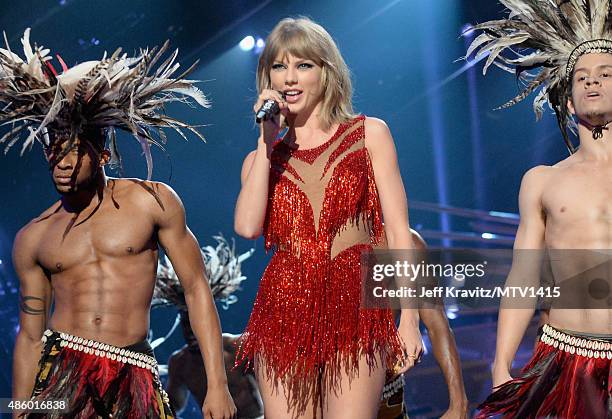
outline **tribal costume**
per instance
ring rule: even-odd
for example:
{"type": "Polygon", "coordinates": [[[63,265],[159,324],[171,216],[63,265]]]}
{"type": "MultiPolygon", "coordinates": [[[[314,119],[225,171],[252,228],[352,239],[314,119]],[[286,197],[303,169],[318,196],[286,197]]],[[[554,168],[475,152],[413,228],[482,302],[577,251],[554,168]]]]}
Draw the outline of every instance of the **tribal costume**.
{"type": "MultiPolygon", "coordinates": [[[[612,54],[612,4],[610,0],[499,0],[509,11],[509,17],[475,25],[474,29],[481,32],[470,45],[467,56],[476,51],[476,58],[487,57],[483,72],[492,64],[515,74],[526,86],[517,96],[501,107],[509,107],[521,101],[534,91],[541,89],[534,99],[534,109],[539,119],[546,101],[555,112],[562,133],[569,151],[573,153],[575,149],[566,130],[575,128],[576,124],[568,108],[575,66],[581,56],[593,53],[612,54]]],[[[546,325],[535,353],[519,377],[498,387],[480,407],[480,418],[500,415],[519,418],[554,417],[572,418],[577,417],[600,418],[612,417],[611,387],[609,382],[612,353],[610,336],[591,336],[576,332],[561,331],[546,325]]],[[[608,129],[607,124],[590,127],[594,141],[602,137],[602,130],[608,129]]]]}
{"type": "Polygon", "coordinates": [[[403,374],[397,375],[390,371],[388,371],[379,408],[377,419],[408,419],[408,418],[404,401],[404,378],[403,374]]]}
{"type": "MultiPolygon", "coordinates": [[[[5,144],[5,152],[22,139],[21,153],[29,150],[36,141],[42,145],[52,168],[64,158],[79,141],[85,142],[99,152],[103,151],[107,139],[115,163],[122,168],[115,130],[120,129],[128,132],[139,141],[146,159],[149,179],[152,173],[151,145],[161,145],[167,139],[163,129],[173,129],[184,137],[182,130],[187,129],[202,138],[195,127],[164,114],[164,106],[174,101],[185,102],[190,98],[203,106],[208,106],[205,96],[186,77],[196,64],[178,75],[177,50],[163,58],[169,44],[142,51],[135,57],[128,57],[118,49],[109,57],[105,55],[101,60],[85,62],[68,69],[61,57],[57,56],[63,71],[60,75],[52,65],[49,50],[39,46],[31,47],[28,28],[21,39],[25,60],[12,52],[6,40],[6,49],[0,48],[0,124],[9,128],[0,139],[0,144],[5,144]]],[[[157,367],[151,348],[146,341],[124,349],[59,332],[47,331],[43,337],[46,341],[33,394],[36,400],[68,400],[68,413],[41,414],[31,413],[31,417],[110,418],[168,418],[173,416],[158,378],[157,367]]]]}
{"type": "Polygon", "coordinates": [[[151,418],[170,419],[174,417],[169,405],[169,400],[159,380],[158,367],[151,348],[147,341],[121,348],[56,331],[46,330],[43,337],[44,347],[34,388],[32,400],[67,400],[69,405],[67,410],[50,413],[32,413],[26,416],[32,418],[73,418],[77,419],[96,418],[127,418],[132,419],[151,418]]]}
{"type": "Polygon", "coordinates": [[[263,275],[252,313],[243,337],[236,365],[248,360],[262,367],[272,382],[282,383],[289,393],[290,407],[302,412],[310,401],[315,406],[322,404],[325,393],[339,390],[340,374],[357,375],[359,357],[365,356],[369,365],[373,368],[381,358],[385,367],[392,368],[401,353],[398,333],[390,310],[361,308],[361,252],[370,250],[383,236],[382,213],[369,155],[365,145],[364,116],[359,116],[339,126],[331,138],[316,148],[303,150],[294,148],[283,140],[274,145],[271,161],[268,209],[264,226],[265,246],[267,250],[274,248],[275,252],[263,275]]]}
{"type": "Polygon", "coordinates": [[[612,335],[593,335],[556,329],[549,325],[544,325],[533,357],[516,378],[498,387],[479,408],[478,418],[497,417],[502,414],[504,418],[519,418],[523,419],[548,417],[563,418],[588,418],[592,419],[612,417],[612,382],[609,377],[612,372],[612,335]]]}

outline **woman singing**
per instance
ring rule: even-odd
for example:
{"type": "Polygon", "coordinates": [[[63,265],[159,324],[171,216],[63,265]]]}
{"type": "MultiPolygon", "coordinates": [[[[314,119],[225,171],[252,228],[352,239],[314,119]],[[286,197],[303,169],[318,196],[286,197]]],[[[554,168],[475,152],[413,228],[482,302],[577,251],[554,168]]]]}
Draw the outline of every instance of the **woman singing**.
{"type": "Polygon", "coordinates": [[[242,187],[236,204],[235,231],[243,237],[254,239],[264,232],[266,250],[274,249],[274,254],[262,278],[252,314],[242,341],[237,364],[247,359],[253,362],[263,398],[266,418],[311,417],[363,419],[376,417],[386,370],[395,366],[403,372],[415,363],[422,351],[417,310],[404,310],[397,329],[390,310],[361,308],[361,254],[381,242],[385,233],[389,248],[412,249],[405,192],[390,131],[382,120],[353,114],[351,82],[348,69],[334,41],[323,27],[306,18],[288,19],[279,22],[269,36],[259,61],[257,72],[258,100],[253,109],[258,110],[267,99],[278,102],[280,113],[261,124],[257,148],[246,157],[242,169],[242,187]],[[287,133],[278,138],[284,127],[287,133]]]}

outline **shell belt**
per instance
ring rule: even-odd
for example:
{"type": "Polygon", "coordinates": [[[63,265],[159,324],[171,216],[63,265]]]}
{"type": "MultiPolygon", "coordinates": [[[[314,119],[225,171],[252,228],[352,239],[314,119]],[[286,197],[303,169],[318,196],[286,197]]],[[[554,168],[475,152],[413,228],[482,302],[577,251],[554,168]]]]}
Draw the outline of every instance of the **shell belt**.
{"type": "MultiPolygon", "coordinates": [[[[155,358],[142,353],[87,339],[62,332],[58,332],[61,339],[60,346],[85,353],[132,365],[150,370],[156,377],[158,374],[158,365],[155,358]]],[[[49,329],[44,332],[42,339],[43,343],[46,343],[47,339],[55,332],[49,329]]]]}
{"type": "Polygon", "coordinates": [[[605,340],[600,340],[596,338],[587,338],[574,336],[560,331],[547,324],[543,326],[540,338],[542,342],[557,349],[575,355],[597,359],[605,359],[612,360],[612,343],[605,340]]]}

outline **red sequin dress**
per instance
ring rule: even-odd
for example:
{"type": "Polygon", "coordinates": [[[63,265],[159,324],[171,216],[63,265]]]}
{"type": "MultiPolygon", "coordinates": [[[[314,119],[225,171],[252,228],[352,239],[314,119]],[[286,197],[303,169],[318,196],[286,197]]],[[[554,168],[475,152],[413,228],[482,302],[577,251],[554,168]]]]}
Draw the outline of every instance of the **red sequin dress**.
{"type": "Polygon", "coordinates": [[[290,401],[303,410],[309,401],[320,403],[326,391],[332,388],[337,389],[338,379],[343,371],[353,375],[357,372],[359,357],[364,354],[371,367],[381,358],[388,366],[395,363],[400,346],[396,327],[390,310],[360,308],[361,292],[361,251],[372,249],[383,237],[382,213],[369,155],[365,146],[364,115],[341,125],[330,139],[319,147],[305,150],[296,149],[281,141],[275,145],[272,154],[268,209],[264,229],[266,251],[274,247],[275,252],[263,275],[252,313],[241,343],[236,365],[256,357],[272,381],[281,383],[289,391],[290,401]]]}

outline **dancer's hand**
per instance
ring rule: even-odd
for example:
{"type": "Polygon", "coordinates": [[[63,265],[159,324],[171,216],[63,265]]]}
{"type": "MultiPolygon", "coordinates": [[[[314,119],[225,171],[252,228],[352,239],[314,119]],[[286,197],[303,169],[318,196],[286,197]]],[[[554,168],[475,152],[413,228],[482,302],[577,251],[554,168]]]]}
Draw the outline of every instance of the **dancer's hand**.
{"type": "Polygon", "coordinates": [[[394,371],[399,374],[403,373],[419,362],[423,351],[423,346],[422,339],[419,328],[419,322],[415,321],[401,320],[398,330],[403,352],[403,363],[401,362],[397,365],[394,371]]]}
{"type": "Polygon", "coordinates": [[[236,417],[237,409],[226,385],[217,387],[209,387],[202,408],[203,419],[233,419],[236,417]]]}

